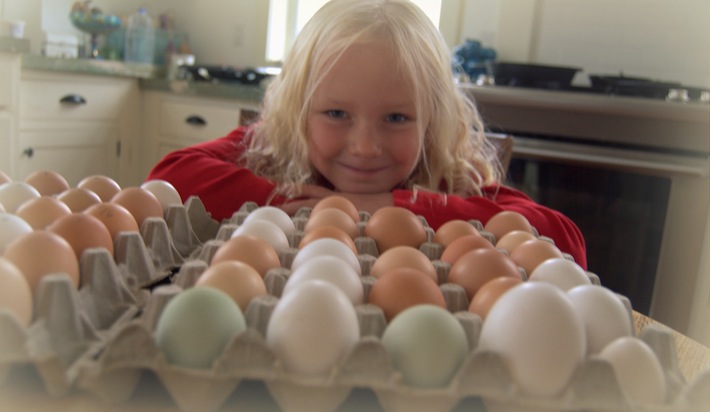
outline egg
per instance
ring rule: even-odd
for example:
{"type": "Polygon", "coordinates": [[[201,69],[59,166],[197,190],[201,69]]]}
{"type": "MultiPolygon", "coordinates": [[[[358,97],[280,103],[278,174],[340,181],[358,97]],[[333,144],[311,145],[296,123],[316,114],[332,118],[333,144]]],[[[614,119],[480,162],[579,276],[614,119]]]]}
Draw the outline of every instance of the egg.
{"type": "Polygon", "coordinates": [[[281,228],[273,222],[255,219],[248,222],[244,221],[242,224],[238,226],[231,236],[234,237],[244,235],[251,235],[262,239],[269,243],[273,247],[276,252],[284,252],[290,248],[288,238],[281,228]]]}
{"type": "Polygon", "coordinates": [[[7,213],[15,213],[18,208],[26,201],[36,198],[41,197],[39,191],[30,185],[24,182],[11,181],[0,185],[0,201],[7,213]]]}
{"type": "Polygon", "coordinates": [[[392,247],[402,245],[411,246],[417,248],[427,240],[426,230],[423,223],[414,213],[407,209],[400,207],[391,206],[381,208],[374,212],[366,224],[364,229],[365,235],[374,239],[380,254],[392,247]]]}
{"type": "Polygon", "coordinates": [[[433,242],[441,244],[445,248],[452,242],[461,236],[472,235],[480,235],[479,231],[469,222],[461,219],[454,219],[446,222],[437,229],[433,237],[433,242]]]}
{"type": "Polygon", "coordinates": [[[7,310],[15,316],[21,325],[26,327],[32,322],[33,304],[32,291],[27,279],[15,264],[5,257],[0,257],[0,310],[7,310]]]}
{"type": "Polygon", "coordinates": [[[497,300],[490,310],[481,328],[478,349],[495,352],[501,356],[514,381],[523,393],[533,396],[544,397],[554,397],[559,395],[566,387],[580,364],[584,361],[586,350],[586,337],[583,323],[566,294],[553,285],[541,282],[525,282],[510,289],[497,300]]]}
{"type": "Polygon", "coordinates": [[[297,252],[291,264],[291,270],[296,271],[302,265],[310,260],[320,256],[331,256],[339,258],[346,262],[360,277],[362,274],[362,269],[355,251],[344,243],[336,239],[330,238],[315,239],[304,246],[297,252]]]}
{"type": "Polygon", "coordinates": [[[291,217],[286,212],[279,208],[271,206],[262,206],[250,212],[245,219],[243,223],[253,220],[264,220],[269,221],[275,224],[287,235],[296,232],[296,227],[291,217]]]}
{"type": "Polygon", "coordinates": [[[156,344],[170,364],[190,368],[205,369],[210,368],[232,339],[238,334],[246,330],[246,322],[242,312],[236,302],[229,296],[220,290],[210,287],[193,287],[179,293],[168,302],[161,313],[156,326],[155,333],[156,344]]]}
{"type": "Polygon", "coordinates": [[[29,200],[21,205],[14,214],[26,221],[35,230],[39,230],[45,228],[59,218],[68,215],[72,213],[71,209],[66,204],[55,197],[45,196],[29,200]]]}
{"type": "Polygon", "coordinates": [[[232,260],[240,261],[249,265],[255,269],[263,278],[269,270],[281,267],[278,253],[266,240],[250,235],[239,235],[230,238],[217,248],[210,262],[210,265],[215,265],[221,262],[232,260]]]}
{"type": "Polygon", "coordinates": [[[577,286],[584,285],[590,285],[591,281],[585,270],[576,263],[564,258],[558,257],[545,260],[537,266],[529,276],[529,281],[541,281],[548,282],[557,286],[565,292],[577,286]]]}
{"type": "Polygon", "coordinates": [[[358,236],[358,230],[356,222],[352,218],[352,217],[342,210],[334,208],[326,208],[318,211],[318,213],[311,214],[304,228],[304,232],[307,233],[317,228],[328,226],[334,226],[344,231],[349,237],[354,238],[358,236]]]}
{"type": "Polygon", "coordinates": [[[433,281],[438,283],[438,278],[436,269],[431,261],[425,254],[418,249],[410,246],[396,246],[388,249],[376,259],[370,270],[370,275],[379,278],[382,274],[399,267],[407,267],[419,270],[429,276],[433,281]]]}
{"type": "Polygon", "coordinates": [[[299,242],[298,248],[301,249],[305,247],[314,241],[323,238],[330,238],[341,242],[357,254],[358,252],[356,245],[352,237],[340,228],[333,226],[322,226],[306,232],[299,242]]]}
{"type": "Polygon", "coordinates": [[[224,292],[232,298],[239,306],[242,312],[246,312],[247,307],[254,297],[267,295],[267,290],[263,279],[257,270],[245,263],[237,261],[225,261],[209,266],[198,278],[195,287],[214,287],[224,292]]]}
{"type": "Polygon", "coordinates": [[[555,258],[563,258],[562,252],[554,245],[547,241],[539,239],[533,239],[524,242],[517,246],[510,255],[511,259],[519,266],[525,270],[527,276],[529,277],[538,265],[548,259],[555,258]]]}
{"type": "Polygon", "coordinates": [[[57,195],[57,199],[66,204],[72,212],[82,212],[92,205],[101,203],[101,200],[99,196],[93,192],[86,189],[78,188],[70,188],[57,195]]]}
{"type": "Polygon", "coordinates": [[[7,246],[4,256],[16,266],[26,278],[31,290],[36,293],[41,278],[51,273],[64,273],[68,275],[74,285],[78,288],[80,280],[79,262],[71,245],[62,237],[46,230],[41,230],[25,234],[7,246]],[[41,257],[37,254],[41,250],[41,257]]]}
{"type": "Polygon", "coordinates": [[[109,202],[118,204],[126,208],[134,217],[139,227],[139,229],[147,218],[164,218],[163,209],[159,200],[150,192],[139,187],[128,187],[120,190],[109,202]]]}
{"type": "Polygon", "coordinates": [[[282,363],[286,371],[300,376],[322,378],[328,376],[336,366],[340,364],[351,351],[359,339],[360,333],[357,315],[354,307],[346,295],[333,284],[319,280],[312,280],[303,283],[292,291],[281,298],[275,306],[267,326],[266,341],[268,346],[282,363]]]}
{"type": "Polygon", "coordinates": [[[102,202],[109,202],[115,195],[121,191],[120,185],[113,179],[107,176],[101,175],[91,175],[82,179],[77,185],[78,188],[89,190],[98,195],[102,202]]]}
{"type": "Polygon", "coordinates": [[[447,386],[460,368],[468,354],[468,341],[462,326],[456,318],[446,310],[434,305],[417,305],[404,310],[387,325],[381,340],[383,345],[391,357],[394,368],[401,373],[405,383],[414,387],[437,388],[447,386]]]}
{"type": "Polygon", "coordinates": [[[324,209],[333,208],[341,210],[347,214],[356,223],[360,221],[360,215],[355,205],[350,200],[343,196],[337,195],[331,195],[318,201],[311,211],[311,215],[315,215],[324,209]]]}
{"type": "Polygon", "coordinates": [[[144,182],[139,188],[146,190],[154,195],[159,201],[164,212],[172,205],[182,206],[183,204],[180,195],[174,186],[167,181],[159,179],[155,179],[144,182]]]}
{"type": "Polygon", "coordinates": [[[436,282],[424,273],[418,270],[406,267],[392,269],[382,274],[372,286],[368,296],[368,302],[381,308],[388,322],[404,310],[418,304],[432,304],[446,309],[446,302],[442,293],[436,282]]]}
{"type": "Polygon", "coordinates": [[[1,184],[13,181],[12,180],[4,171],[0,171],[0,184],[1,184]]]}
{"type": "Polygon", "coordinates": [[[488,220],[484,226],[485,230],[493,234],[496,240],[500,239],[504,235],[514,230],[520,230],[533,233],[533,229],[527,218],[518,212],[512,211],[502,211],[497,213],[488,220]]]}
{"type": "Polygon", "coordinates": [[[111,238],[115,240],[119,233],[124,232],[139,232],[138,224],[132,214],[124,207],[118,204],[102,202],[91,206],[83,212],[94,217],[95,217],[103,223],[109,231],[111,238]]]}
{"type": "Polygon", "coordinates": [[[626,336],[615,339],[600,352],[599,357],[610,363],[623,393],[631,401],[643,404],[661,404],[665,402],[667,394],[667,387],[661,364],[655,352],[642,340],[634,337],[626,336]]]}
{"type": "Polygon", "coordinates": [[[457,260],[451,267],[448,274],[448,281],[462,286],[466,292],[469,302],[479,289],[486,283],[492,279],[503,276],[521,279],[519,270],[513,261],[497,250],[492,248],[479,248],[466,253],[457,260]]]}
{"type": "Polygon", "coordinates": [[[615,293],[601,285],[581,285],[568,290],[567,293],[573,306],[584,322],[586,332],[587,350],[588,354],[598,354],[611,342],[620,337],[633,335],[633,322],[630,312],[615,293]]]}
{"type": "Polygon", "coordinates": [[[47,227],[47,230],[63,237],[71,246],[75,253],[79,261],[85,249],[98,247],[106,249],[109,253],[113,255],[114,249],[114,240],[106,226],[97,218],[88,214],[82,213],[73,213],[69,215],[61,217],[47,227]]]}
{"type": "Polygon", "coordinates": [[[7,247],[7,245],[22,236],[33,231],[32,226],[20,217],[9,213],[0,213],[0,254],[4,253],[7,247]]]}
{"type": "Polygon", "coordinates": [[[39,170],[29,174],[24,181],[36,189],[43,196],[49,196],[56,195],[70,188],[70,186],[66,179],[60,174],[56,172],[48,170],[39,170]]]}
{"type": "Polygon", "coordinates": [[[504,276],[491,279],[481,286],[470,301],[468,311],[478,315],[485,320],[491,308],[495,303],[504,293],[523,282],[522,278],[509,276],[504,276]]]}
{"type": "Polygon", "coordinates": [[[465,235],[457,238],[448,244],[443,250],[440,260],[453,265],[461,256],[470,251],[481,248],[494,249],[494,245],[485,238],[479,234],[472,235],[465,235]]]}
{"type": "Polygon", "coordinates": [[[289,293],[299,286],[303,282],[314,280],[320,280],[328,282],[336,286],[346,295],[353,305],[362,304],[364,299],[364,292],[362,283],[358,274],[349,264],[340,258],[333,256],[319,256],[308,260],[299,265],[296,269],[292,271],[285,285],[282,293],[282,297],[289,293]]]}
{"type": "Polygon", "coordinates": [[[506,251],[509,255],[518,245],[528,240],[536,239],[535,235],[529,232],[522,230],[514,230],[507,233],[497,240],[495,245],[496,247],[506,251]]]}

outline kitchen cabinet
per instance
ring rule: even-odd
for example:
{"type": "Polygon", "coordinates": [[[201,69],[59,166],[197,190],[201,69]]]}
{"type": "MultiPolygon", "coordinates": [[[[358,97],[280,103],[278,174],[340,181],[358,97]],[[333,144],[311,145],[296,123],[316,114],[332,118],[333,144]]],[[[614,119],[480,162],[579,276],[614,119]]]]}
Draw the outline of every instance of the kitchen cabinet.
{"type": "Polygon", "coordinates": [[[257,117],[257,103],[237,100],[212,97],[182,95],[159,91],[143,91],[144,115],[144,166],[143,175],[147,175],[151,168],[164,156],[174,150],[224,136],[237,126],[248,123],[257,117]]]}
{"type": "Polygon", "coordinates": [[[11,137],[14,136],[18,120],[19,90],[20,66],[20,54],[12,52],[0,52],[0,170],[9,175],[12,175],[11,164],[13,149],[13,141],[11,137]]]}
{"type": "Polygon", "coordinates": [[[15,179],[22,179],[35,170],[50,169],[62,174],[73,186],[84,177],[94,174],[101,174],[112,177],[123,186],[134,185],[140,183],[138,172],[140,161],[136,147],[139,142],[140,126],[140,94],[137,81],[131,78],[34,70],[22,70],[20,79],[19,128],[12,154],[12,173],[15,179]]]}

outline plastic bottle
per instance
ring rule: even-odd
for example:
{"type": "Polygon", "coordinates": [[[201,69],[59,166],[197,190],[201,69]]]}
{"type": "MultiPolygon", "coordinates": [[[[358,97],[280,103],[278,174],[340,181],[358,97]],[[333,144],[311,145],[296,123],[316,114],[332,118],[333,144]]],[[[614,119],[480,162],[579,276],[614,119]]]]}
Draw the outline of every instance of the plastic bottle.
{"type": "Polygon", "coordinates": [[[154,60],[155,34],[152,20],[144,8],[140,8],[138,12],[129,17],[126,33],[124,60],[130,62],[148,64],[153,64],[154,60]]]}

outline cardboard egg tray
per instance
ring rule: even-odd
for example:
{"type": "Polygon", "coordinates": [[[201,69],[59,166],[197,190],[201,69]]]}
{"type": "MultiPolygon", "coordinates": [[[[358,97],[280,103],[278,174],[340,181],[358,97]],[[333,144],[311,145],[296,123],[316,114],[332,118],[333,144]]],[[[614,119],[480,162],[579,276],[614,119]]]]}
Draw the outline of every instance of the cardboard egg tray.
{"type": "MultiPolygon", "coordinates": [[[[467,335],[471,352],[447,387],[426,390],[405,385],[380,340],[387,323],[380,307],[367,303],[356,306],[362,337],[346,358],[327,378],[306,378],[287,372],[265,343],[266,326],[290,273],[290,265],[310,211],[303,210],[293,218],[298,231],[288,239],[293,248],[280,254],[282,268],[271,270],[265,276],[268,295],[253,299],[244,314],[249,328],[234,338],[210,369],[191,369],[168,364],[152,337],[161,311],[172,297],[194,284],[215,253],[256,206],[248,202],[230,220],[220,223],[212,219],[198,198],[192,197],[182,206],[170,206],[163,219],[152,218],[143,223],[140,233],[123,233],[118,236],[113,258],[105,249],[88,249],[80,259],[81,285],[77,291],[65,273],[51,274],[42,280],[35,302],[35,320],[25,329],[10,313],[0,310],[0,384],[12,378],[11,368],[19,366],[35,367],[48,393],[59,397],[71,391],[83,391],[111,404],[129,404],[143,373],[153,372],[182,412],[213,411],[222,408],[243,381],[262,381],[275,402],[283,411],[337,411],[355,388],[372,391],[384,412],[449,412],[464,399],[478,398],[489,411],[686,411],[707,410],[707,389],[710,384],[710,371],[705,370],[691,382],[686,382],[679,371],[673,338],[668,331],[649,325],[638,335],[656,352],[663,367],[669,387],[669,400],[663,405],[642,405],[625,398],[608,363],[593,356],[585,360],[563,393],[555,398],[538,398],[525,395],[515,385],[502,359],[496,353],[476,349],[483,320],[468,311],[468,300],[462,287],[446,282],[448,265],[438,260],[443,247],[431,241],[434,232],[428,227],[429,240],[419,247],[434,262],[448,309],[456,316],[467,335]]],[[[365,297],[376,280],[368,272],[379,253],[372,238],[356,238],[365,297]]],[[[470,222],[491,239],[479,222],[470,222]]],[[[361,232],[369,215],[362,213],[361,232]]],[[[588,273],[593,283],[599,284],[598,276],[588,273]]]]}

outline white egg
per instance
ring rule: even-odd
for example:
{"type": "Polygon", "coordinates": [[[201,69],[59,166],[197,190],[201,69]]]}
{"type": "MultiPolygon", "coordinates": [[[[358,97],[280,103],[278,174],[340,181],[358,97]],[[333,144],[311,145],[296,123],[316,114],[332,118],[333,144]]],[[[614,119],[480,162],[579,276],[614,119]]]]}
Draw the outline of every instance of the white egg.
{"type": "Polygon", "coordinates": [[[479,348],[498,353],[503,359],[510,372],[513,379],[523,392],[533,396],[552,397],[560,394],[565,388],[579,365],[583,362],[586,351],[586,337],[583,323],[566,294],[557,287],[544,282],[526,282],[510,289],[497,300],[488,313],[480,333],[479,348]]]}
{"type": "Polygon", "coordinates": [[[281,362],[287,371],[300,375],[311,377],[327,377],[337,365],[345,359],[359,339],[359,325],[355,308],[344,293],[334,285],[321,280],[312,280],[303,283],[291,292],[282,297],[274,308],[267,327],[266,336],[267,344],[281,362]]]}
{"type": "Polygon", "coordinates": [[[279,226],[269,221],[256,219],[246,223],[246,221],[235,229],[231,236],[232,238],[241,235],[251,235],[266,241],[278,252],[289,250],[289,244],[287,236],[279,226]]]}
{"type": "Polygon", "coordinates": [[[362,274],[362,269],[356,254],[344,243],[338,240],[331,238],[320,238],[308,243],[308,244],[298,251],[293,260],[291,266],[291,270],[294,271],[305,262],[319,256],[334,256],[340,258],[350,265],[360,277],[362,274]]]}
{"type": "Polygon", "coordinates": [[[613,341],[602,350],[599,356],[610,363],[621,388],[626,397],[633,401],[645,404],[657,404],[665,402],[667,389],[662,367],[658,358],[651,348],[643,340],[633,337],[622,337],[613,341]]]}
{"type": "Polygon", "coordinates": [[[171,205],[183,205],[180,195],[174,186],[165,180],[155,179],[144,182],[140,187],[152,193],[159,201],[164,211],[171,205]]]}
{"type": "Polygon", "coordinates": [[[15,213],[16,209],[21,205],[28,200],[41,197],[39,191],[32,186],[24,182],[16,181],[7,182],[0,185],[0,201],[7,213],[15,213]]]}
{"type": "Polygon", "coordinates": [[[582,285],[590,285],[591,281],[583,268],[573,261],[563,258],[552,258],[544,261],[535,268],[530,275],[529,281],[541,281],[550,283],[557,286],[564,291],[566,291],[574,287],[582,285]]]}
{"type": "Polygon", "coordinates": [[[6,246],[16,239],[26,234],[34,231],[31,225],[21,218],[13,214],[7,213],[0,213],[0,255],[4,253],[6,246]]]}
{"type": "Polygon", "coordinates": [[[273,223],[280,227],[285,234],[290,234],[296,231],[295,225],[291,217],[286,212],[279,208],[271,206],[262,206],[250,212],[243,222],[247,222],[251,220],[265,220],[273,223]]]}
{"type": "Polygon", "coordinates": [[[602,286],[596,285],[582,285],[570,289],[567,293],[572,304],[584,322],[587,339],[587,354],[597,354],[612,341],[623,336],[633,336],[633,321],[629,311],[618,296],[610,290],[602,286]]]}
{"type": "Polygon", "coordinates": [[[354,305],[363,303],[364,297],[364,292],[362,283],[360,277],[351,266],[339,258],[334,256],[320,256],[309,260],[299,266],[289,277],[282,293],[282,297],[299,286],[304,282],[316,279],[325,281],[333,284],[343,291],[354,305]]]}

